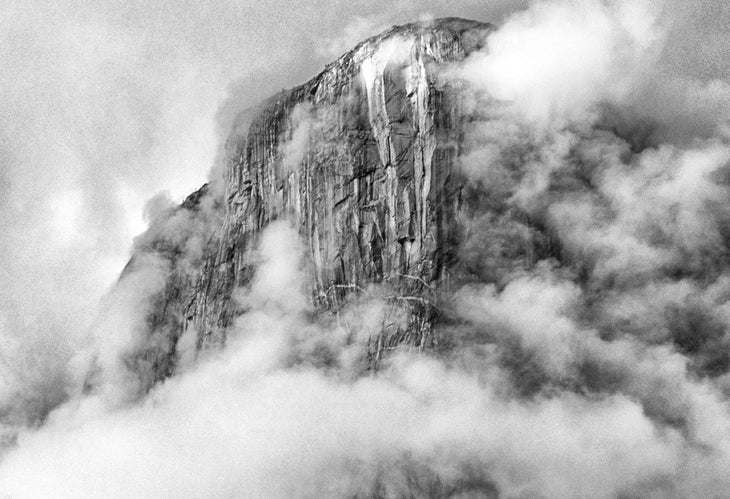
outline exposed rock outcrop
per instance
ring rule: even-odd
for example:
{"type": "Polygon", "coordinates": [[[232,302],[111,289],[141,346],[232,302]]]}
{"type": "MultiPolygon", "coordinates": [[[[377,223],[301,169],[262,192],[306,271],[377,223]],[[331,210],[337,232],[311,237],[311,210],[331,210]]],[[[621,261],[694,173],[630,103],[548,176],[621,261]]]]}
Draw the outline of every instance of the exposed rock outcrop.
{"type": "Polygon", "coordinates": [[[225,185],[213,196],[206,187],[191,195],[173,215],[192,222],[196,229],[176,237],[174,245],[152,228],[138,240],[136,253],[155,252],[172,261],[170,277],[148,321],[151,341],[135,356],[136,368],[153,382],[171,374],[175,368],[177,343],[183,334],[195,334],[197,350],[226,343],[226,329],[238,313],[231,292],[249,281],[254,268],[256,243],[262,227],[284,216],[297,226],[308,248],[311,265],[313,302],[322,309],[336,310],[348,293],[379,281],[393,288],[392,298],[409,313],[407,324],[391,327],[364,348],[371,367],[375,367],[383,349],[403,344],[423,349],[438,343],[432,325],[437,313],[430,298],[434,291],[448,282],[460,233],[456,221],[463,207],[461,178],[454,166],[461,148],[464,117],[463,94],[439,76],[440,67],[460,60],[483,45],[489,24],[450,18],[398,27],[362,42],[305,84],[273,96],[254,113],[247,127],[239,127],[228,140],[225,185]]]}

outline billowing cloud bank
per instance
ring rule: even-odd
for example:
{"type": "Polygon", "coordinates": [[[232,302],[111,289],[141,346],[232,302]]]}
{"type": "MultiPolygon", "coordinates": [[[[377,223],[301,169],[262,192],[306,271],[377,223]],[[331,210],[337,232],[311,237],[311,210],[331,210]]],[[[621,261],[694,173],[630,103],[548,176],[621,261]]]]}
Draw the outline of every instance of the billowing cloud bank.
{"type": "MultiPolygon", "coordinates": [[[[69,396],[37,428],[10,421],[2,427],[7,444],[0,461],[0,492],[13,497],[341,497],[345,496],[610,497],[723,497],[728,493],[730,461],[730,191],[730,85],[720,66],[699,73],[666,53],[674,27],[656,2],[565,2],[540,3],[513,16],[489,37],[486,49],[441,75],[464,87],[472,119],[461,164],[475,208],[461,223],[465,234],[461,257],[464,286],[440,300],[446,316],[440,335],[449,342],[438,355],[393,354],[376,376],[359,376],[358,359],[362,346],[385,320],[397,320],[374,288],[333,317],[314,314],[307,296],[307,270],[294,231],[283,221],[269,227],[261,240],[260,262],[251,285],[236,294],[244,312],[235,323],[226,350],[197,360],[190,355],[181,372],[140,399],[120,354],[135,344],[148,302],[161,285],[167,261],[153,258],[138,263],[104,302],[90,348],[69,353],[69,396]],[[90,351],[98,354],[99,389],[82,394],[90,351]]],[[[186,234],[186,253],[196,253],[195,236],[205,228],[170,212],[159,198],[149,208],[154,227],[169,240],[186,234]]]]}

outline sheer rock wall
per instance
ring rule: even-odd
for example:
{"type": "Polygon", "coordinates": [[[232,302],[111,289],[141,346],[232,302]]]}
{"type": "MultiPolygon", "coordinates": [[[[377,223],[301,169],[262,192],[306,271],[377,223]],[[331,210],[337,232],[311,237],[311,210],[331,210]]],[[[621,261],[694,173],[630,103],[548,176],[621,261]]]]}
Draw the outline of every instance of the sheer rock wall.
{"type": "Polygon", "coordinates": [[[366,288],[371,282],[384,282],[393,287],[393,298],[409,311],[407,325],[389,329],[364,348],[371,367],[376,367],[382,349],[404,344],[425,349],[439,342],[431,327],[436,313],[429,299],[433,290],[447,282],[459,235],[456,222],[463,203],[461,193],[463,182],[454,167],[460,151],[464,114],[463,94],[439,77],[439,69],[481,47],[489,25],[454,18],[397,27],[361,43],[307,83],[272,97],[228,140],[225,184],[214,197],[206,187],[191,195],[179,209],[203,228],[195,234],[199,248],[193,256],[154,234],[153,228],[138,241],[137,253],[153,251],[171,261],[171,275],[148,320],[152,340],[135,356],[136,368],[154,382],[174,372],[179,338],[194,333],[197,350],[226,343],[226,329],[239,312],[231,292],[249,282],[254,269],[258,236],[267,223],[285,217],[297,227],[307,246],[312,280],[312,301],[322,309],[335,310],[350,291],[366,288]]]}

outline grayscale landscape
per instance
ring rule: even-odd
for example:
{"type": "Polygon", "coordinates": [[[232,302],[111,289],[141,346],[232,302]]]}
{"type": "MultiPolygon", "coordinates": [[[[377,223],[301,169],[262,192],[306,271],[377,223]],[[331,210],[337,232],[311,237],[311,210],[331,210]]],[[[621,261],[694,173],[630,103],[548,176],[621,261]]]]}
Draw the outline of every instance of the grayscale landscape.
{"type": "Polygon", "coordinates": [[[730,5],[720,0],[615,0],[324,2],[32,2],[0,3],[0,351],[0,498],[719,498],[730,497],[730,30],[730,5]]]}

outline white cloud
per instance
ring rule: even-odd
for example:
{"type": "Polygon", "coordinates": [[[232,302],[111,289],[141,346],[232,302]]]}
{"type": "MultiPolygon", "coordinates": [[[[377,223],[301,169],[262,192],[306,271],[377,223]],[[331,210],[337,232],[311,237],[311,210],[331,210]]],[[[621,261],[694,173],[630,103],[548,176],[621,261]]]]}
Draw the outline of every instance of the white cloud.
{"type": "MultiPolygon", "coordinates": [[[[480,2],[396,4],[388,15],[372,17],[372,3],[309,2],[283,7],[235,3],[155,7],[134,3],[77,10],[66,4],[9,5],[1,22],[0,62],[13,73],[0,84],[0,161],[2,290],[0,294],[0,495],[73,497],[417,495],[498,491],[508,497],[716,496],[726,492],[730,452],[727,375],[720,376],[728,344],[727,205],[727,78],[722,61],[685,61],[666,50],[692,46],[706,34],[680,28],[705,18],[709,40],[727,46],[726,26],[706,13],[723,7],[703,2],[703,12],[689,14],[679,2],[591,2],[544,2],[514,16],[489,38],[488,51],[473,56],[456,73],[486,95],[468,133],[464,167],[479,193],[498,203],[507,214],[479,213],[468,227],[482,237],[469,247],[474,259],[488,258],[491,275],[455,294],[454,327],[443,325],[453,348],[437,358],[405,352],[390,357],[376,377],[359,377],[364,346],[391,312],[376,290],[332,317],[312,314],[303,245],[287,222],[274,223],[261,237],[256,277],[235,295],[244,312],[234,323],[226,350],[186,359],[182,372],[144,395],[124,357],[145,343],[141,333],[151,297],[165,284],[168,261],[147,256],[107,295],[97,315],[95,305],[126,259],[131,234],[141,227],[144,201],[165,186],[173,195],[158,195],[145,206],[152,230],[136,242],[138,248],[158,237],[182,251],[181,268],[199,258],[213,213],[171,212],[183,195],[203,180],[236,113],[266,94],[311,76],[329,54],[379,23],[412,21],[424,11],[484,18],[509,12],[509,1],[486,8],[480,2]],[[500,267],[500,237],[530,239],[537,230],[540,223],[565,261],[500,267]],[[92,362],[95,390],[81,394],[92,362]],[[521,210],[527,220],[509,225],[505,218],[521,210]],[[505,224],[484,236],[484,224],[505,224]],[[229,81],[243,74],[250,80],[231,86],[229,81]]],[[[315,117],[300,107],[294,136],[283,151],[287,165],[298,164],[317,126],[315,117]]]]}

